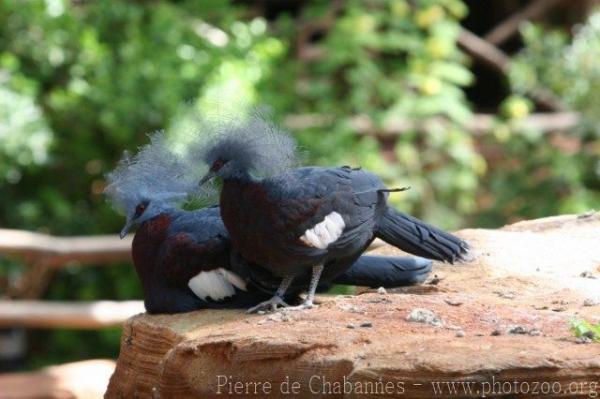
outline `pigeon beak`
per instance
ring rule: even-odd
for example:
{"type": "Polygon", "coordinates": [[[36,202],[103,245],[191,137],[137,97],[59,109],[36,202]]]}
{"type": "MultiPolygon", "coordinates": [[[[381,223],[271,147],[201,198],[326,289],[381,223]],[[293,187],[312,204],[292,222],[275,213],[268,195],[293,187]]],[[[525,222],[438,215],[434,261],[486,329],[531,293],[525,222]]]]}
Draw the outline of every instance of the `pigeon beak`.
{"type": "Polygon", "coordinates": [[[119,235],[121,239],[125,238],[132,226],[132,222],[130,218],[127,218],[126,224],[125,225],[122,229],[119,235]]]}
{"type": "Polygon", "coordinates": [[[207,182],[216,176],[215,172],[211,171],[208,172],[208,173],[201,178],[199,182],[199,186],[202,186],[207,182]]]}

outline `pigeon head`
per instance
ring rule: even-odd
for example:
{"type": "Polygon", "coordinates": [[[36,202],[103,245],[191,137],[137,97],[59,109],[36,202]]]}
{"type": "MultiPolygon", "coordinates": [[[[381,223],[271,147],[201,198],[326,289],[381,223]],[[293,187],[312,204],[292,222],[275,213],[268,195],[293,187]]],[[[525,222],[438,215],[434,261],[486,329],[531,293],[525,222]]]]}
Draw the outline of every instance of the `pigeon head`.
{"type": "Polygon", "coordinates": [[[132,227],[136,225],[141,224],[161,214],[164,210],[160,202],[150,200],[146,199],[141,199],[132,212],[127,213],[127,217],[126,222],[120,233],[120,238],[124,238],[132,227]]]}
{"type": "Polygon", "coordinates": [[[203,135],[198,135],[196,145],[193,151],[195,159],[199,160],[209,168],[208,173],[199,181],[201,186],[216,176],[226,179],[250,175],[265,177],[281,173],[297,165],[297,147],[294,139],[287,133],[279,129],[262,114],[254,113],[237,121],[207,127],[203,135]]]}
{"type": "Polygon", "coordinates": [[[105,190],[105,194],[114,207],[125,214],[127,221],[121,232],[122,239],[133,226],[146,222],[184,201],[191,192],[197,191],[197,184],[198,174],[194,175],[183,155],[176,154],[170,150],[164,133],[158,132],[150,136],[150,143],[140,148],[138,152],[132,156],[125,154],[115,169],[106,176],[108,184],[105,190]]]}

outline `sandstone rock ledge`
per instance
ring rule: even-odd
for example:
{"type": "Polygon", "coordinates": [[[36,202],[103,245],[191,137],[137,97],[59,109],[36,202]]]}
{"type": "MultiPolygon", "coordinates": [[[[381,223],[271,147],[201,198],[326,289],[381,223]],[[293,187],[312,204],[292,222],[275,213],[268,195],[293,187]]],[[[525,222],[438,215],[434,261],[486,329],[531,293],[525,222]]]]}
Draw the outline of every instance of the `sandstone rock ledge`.
{"type": "MultiPolygon", "coordinates": [[[[595,391],[600,397],[600,343],[579,343],[569,330],[569,319],[582,318],[595,323],[600,322],[600,215],[563,216],[518,223],[499,230],[470,229],[457,233],[470,241],[479,256],[464,266],[435,265],[436,284],[384,292],[365,292],[356,296],[323,296],[320,308],[307,311],[248,316],[241,311],[200,311],[181,315],[135,316],[125,324],[117,367],[106,393],[106,398],[158,397],[162,398],[211,397],[412,397],[416,398],[516,396],[571,397],[593,397],[595,391]],[[418,307],[432,312],[442,321],[429,323],[406,320],[418,307]],[[467,380],[469,384],[450,384],[467,380]]],[[[394,248],[384,247],[376,251],[383,254],[398,253],[394,248]]]]}

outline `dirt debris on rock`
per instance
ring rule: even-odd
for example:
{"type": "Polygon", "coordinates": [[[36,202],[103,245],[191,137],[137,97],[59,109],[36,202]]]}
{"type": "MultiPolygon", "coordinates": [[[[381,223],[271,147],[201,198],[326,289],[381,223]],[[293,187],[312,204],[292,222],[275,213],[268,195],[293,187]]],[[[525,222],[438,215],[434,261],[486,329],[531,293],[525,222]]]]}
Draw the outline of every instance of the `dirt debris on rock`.
{"type": "Polygon", "coordinates": [[[414,322],[422,323],[438,327],[443,326],[443,322],[441,318],[432,311],[428,309],[421,308],[413,309],[407,317],[407,321],[414,322]]]}

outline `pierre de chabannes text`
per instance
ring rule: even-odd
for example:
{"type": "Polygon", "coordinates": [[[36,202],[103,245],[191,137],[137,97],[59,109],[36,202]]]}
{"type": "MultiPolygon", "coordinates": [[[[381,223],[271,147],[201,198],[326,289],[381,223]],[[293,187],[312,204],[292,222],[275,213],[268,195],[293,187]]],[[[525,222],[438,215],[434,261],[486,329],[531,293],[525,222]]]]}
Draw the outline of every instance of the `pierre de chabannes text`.
{"type": "Polygon", "coordinates": [[[534,396],[555,395],[585,395],[590,398],[599,397],[600,381],[575,381],[570,383],[555,381],[539,381],[497,380],[494,376],[488,381],[443,381],[422,383],[397,381],[386,381],[382,379],[363,381],[352,380],[345,376],[340,380],[335,380],[323,375],[313,375],[306,381],[298,381],[286,376],[281,382],[261,381],[244,381],[237,379],[230,375],[218,375],[215,393],[227,395],[300,395],[309,393],[323,395],[352,394],[379,395],[403,395],[409,390],[430,390],[435,395],[463,395],[471,397],[487,397],[491,395],[526,394],[534,396]]]}

